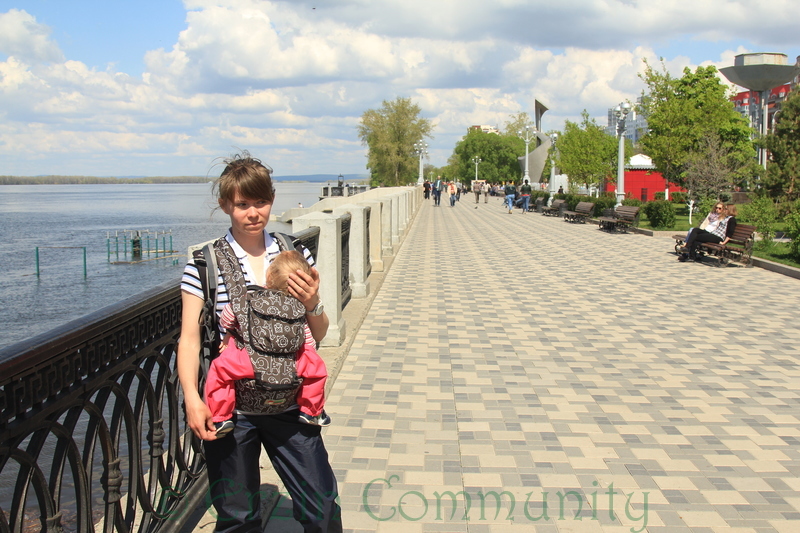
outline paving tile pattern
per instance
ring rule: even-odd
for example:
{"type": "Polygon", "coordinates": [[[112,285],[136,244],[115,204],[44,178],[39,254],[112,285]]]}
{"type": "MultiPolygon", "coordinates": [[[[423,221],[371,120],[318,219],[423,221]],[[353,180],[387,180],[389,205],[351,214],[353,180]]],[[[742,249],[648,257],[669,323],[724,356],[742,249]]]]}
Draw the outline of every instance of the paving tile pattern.
{"type": "Polygon", "coordinates": [[[501,210],[499,198],[476,206],[468,197],[454,207],[423,205],[357,337],[327,402],[334,423],[324,435],[340,485],[345,529],[351,532],[639,532],[800,532],[800,380],[799,351],[800,281],[755,268],[717,268],[711,264],[677,263],[670,239],[631,234],[607,234],[591,224],[576,225],[554,218],[501,210]]]}

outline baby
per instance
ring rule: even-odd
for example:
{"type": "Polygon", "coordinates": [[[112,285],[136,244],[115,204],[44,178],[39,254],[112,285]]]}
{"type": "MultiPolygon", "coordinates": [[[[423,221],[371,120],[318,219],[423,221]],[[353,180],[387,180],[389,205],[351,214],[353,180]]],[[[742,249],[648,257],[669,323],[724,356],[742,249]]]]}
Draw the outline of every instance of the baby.
{"type": "MultiPolygon", "coordinates": [[[[238,332],[240,327],[230,304],[226,304],[220,314],[220,324],[227,332],[222,342],[219,355],[211,362],[206,380],[205,392],[206,402],[212,413],[212,420],[215,424],[217,437],[225,436],[234,429],[232,416],[235,405],[234,381],[241,379],[253,379],[255,374],[251,360],[247,350],[235,341],[231,342],[233,337],[242,338],[238,332]]],[[[324,362],[316,351],[316,343],[307,324],[304,322],[305,342],[297,353],[296,362],[296,373],[302,380],[295,400],[300,408],[299,422],[327,427],[332,421],[324,410],[324,394],[327,372],[324,362]]],[[[266,288],[281,291],[288,296],[288,283],[289,275],[298,270],[310,273],[310,267],[303,255],[296,251],[283,251],[271,262],[266,271],[266,288]]]]}

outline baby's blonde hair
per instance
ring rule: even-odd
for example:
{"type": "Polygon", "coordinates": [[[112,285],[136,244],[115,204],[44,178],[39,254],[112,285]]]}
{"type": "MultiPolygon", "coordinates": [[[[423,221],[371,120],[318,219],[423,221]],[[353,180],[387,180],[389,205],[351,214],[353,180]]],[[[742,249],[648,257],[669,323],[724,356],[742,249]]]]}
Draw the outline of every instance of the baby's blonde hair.
{"type": "Polygon", "coordinates": [[[267,280],[267,288],[278,290],[288,294],[288,278],[291,273],[301,270],[306,273],[310,273],[310,266],[304,256],[296,250],[282,252],[272,260],[268,267],[266,272],[267,280]]]}

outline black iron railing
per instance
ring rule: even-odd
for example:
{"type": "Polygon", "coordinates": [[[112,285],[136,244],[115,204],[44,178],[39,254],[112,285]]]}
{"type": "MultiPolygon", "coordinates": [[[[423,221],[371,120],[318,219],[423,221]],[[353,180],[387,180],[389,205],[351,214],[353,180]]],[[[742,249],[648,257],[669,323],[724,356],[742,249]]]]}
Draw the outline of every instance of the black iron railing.
{"type": "MultiPolygon", "coordinates": [[[[103,309],[27,341],[0,350],[0,533],[38,531],[55,532],[178,532],[206,493],[207,485],[201,446],[185,424],[182,393],[176,374],[176,350],[181,324],[181,296],[177,278],[174,283],[166,284],[103,309]]],[[[311,228],[296,235],[317,257],[319,228],[311,228]]]]}

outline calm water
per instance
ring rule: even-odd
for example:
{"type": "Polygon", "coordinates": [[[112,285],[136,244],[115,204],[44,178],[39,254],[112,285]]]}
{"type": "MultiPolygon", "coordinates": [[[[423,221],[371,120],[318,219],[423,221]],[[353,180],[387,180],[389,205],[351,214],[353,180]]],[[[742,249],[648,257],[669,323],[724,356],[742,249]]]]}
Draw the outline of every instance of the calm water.
{"type": "MultiPolygon", "coordinates": [[[[134,264],[109,264],[107,235],[128,230],[172,231],[172,248],[185,255],[188,246],[222,236],[227,229],[229,219],[219,210],[212,215],[213,201],[209,184],[114,185],[19,185],[0,187],[0,257],[3,262],[4,275],[0,280],[0,321],[4,326],[4,333],[0,339],[0,348],[31,337],[165,282],[178,282],[185,260],[160,259],[134,264]],[[85,247],[87,252],[87,278],[83,274],[83,250],[78,248],[53,247],[85,247]],[[35,248],[40,247],[40,277],[36,277],[35,248]]],[[[277,194],[272,213],[278,214],[301,203],[308,207],[317,201],[322,183],[275,183],[277,194]]],[[[114,242],[110,261],[116,261],[114,242]]],[[[121,246],[119,261],[130,259],[123,256],[121,246]]],[[[165,242],[169,248],[169,234],[165,242]]]]}

